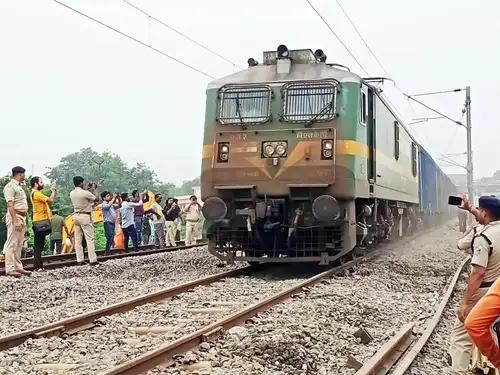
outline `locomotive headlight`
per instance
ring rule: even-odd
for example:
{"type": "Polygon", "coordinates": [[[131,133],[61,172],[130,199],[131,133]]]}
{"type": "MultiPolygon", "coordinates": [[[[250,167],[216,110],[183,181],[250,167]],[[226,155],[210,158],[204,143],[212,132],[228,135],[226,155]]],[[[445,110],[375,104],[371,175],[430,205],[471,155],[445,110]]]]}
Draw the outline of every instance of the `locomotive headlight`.
{"type": "Polygon", "coordinates": [[[270,144],[269,144],[264,147],[264,154],[267,158],[268,157],[274,154],[275,150],[274,146],[270,144]]]}
{"type": "Polygon", "coordinates": [[[229,156],[229,145],[227,142],[223,142],[218,144],[218,150],[217,161],[220,162],[228,162],[229,156]]]}
{"type": "Polygon", "coordinates": [[[324,157],[327,158],[331,158],[333,154],[331,150],[324,150],[323,153],[324,157]]]}
{"type": "Polygon", "coordinates": [[[284,155],[286,152],[286,147],[283,145],[281,144],[277,146],[276,149],[277,154],[280,156],[284,155]]]}
{"type": "Polygon", "coordinates": [[[323,140],[322,141],[322,154],[321,159],[325,160],[326,159],[332,159],[333,155],[333,149],[334,147],[333,140],[329,139],[323,140]]]}

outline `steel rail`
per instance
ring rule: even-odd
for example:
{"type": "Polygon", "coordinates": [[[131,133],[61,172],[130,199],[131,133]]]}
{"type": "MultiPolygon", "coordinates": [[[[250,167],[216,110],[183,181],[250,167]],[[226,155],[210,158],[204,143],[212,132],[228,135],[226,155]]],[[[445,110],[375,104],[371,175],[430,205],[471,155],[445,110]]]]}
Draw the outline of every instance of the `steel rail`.
{"type": "MultiPolygon", "coordinates": [[[[137,252],[132,251],[126,252],[124,250],[121,252],[119,251],[123,249],[116,249],[115,254],[107,255],[98,255],[96,260],[101,261],[131,257],[148,255],[183,250],[195,247],[207,245],[204,243],[198,243],[194,245],[182,245],[174,247],[156,248],[151,248],[144,250],[140,250],[137,252]]],[[[60,255],[50,256],[43,257],[43,269],[51,269],[77,265],[76,257],[76,253],[70,253],[64,257],[60,255]]],[[[32,271],[34,268],[34,264],[25,264],[24,269],[32,271]]],[[[5,276],[5,267],[0,268],[0,276],[5,276]]],[[[32,258],[28,258],[32,261],[32,258]]]]}
{"type": "MultiPolygon", "coordinates": [[[[49,255],[42,256],[42,262],[56,261],[76,258],[76,254],[73,250],[73,252],[61,254],[49,255]]],[[[115,253],[124,253],[126,249],[122,248],[111,248],[110,251],[112,256],[115,253]]],[[[26,257],[21,259],[22,264],[29,264],[33,263],[34,259],[33,257],[26,257]]],[[[146,250],[153,249],[155,246],[149,244],[147,245],[140,245],[138,250],[146,250]]],[[[105,249],[96,249],[96,255],[104,255],[105,249]]],[[[176,244],[178,246],[185,246],[185,241],[177,241],[176,244]]],[[[0,267],[4,267],[5,264],[5,260],[0,260],[0,267]]],[[[206,241],[202,241],[197,244],[200,246],[206,245],[206,241]]],[[[84,251],[85,256],[88,256],[88,251],[84,251]]]]}
{"type": "Polygon", "coordinates": [[[228,329],[244,322],[258,313],[264,311],[298,293],[311,286],[320,282],[324,279],[339,273],[373,257],[380,250],[378,249],[362,257],[357,258],[342,265],[320,273],[285,290],[219,320],[204,327],[194,332],[133,359],[123,363],[112,369],[100,373],[103,375],[132,375],[143,374],[159,365],[171,362],[174,355],[182,353],[195,347],[205,341],[211,341],[218,337],[221,333],[228,329]]]}
{"type": "Polygon", "coordinates": [[[151,293],[107,306],[88,312],[45,325],[0,338],[0,351],[8,349],[19,345],[31,338],[47,337],[65,335],[71,335],[83,330],[93,328],[95,320],[104,316],[108,316],[128,311],[145,304],[157,302],[165,299],[185,292],[201,285],[207,285],[221,280],[226,278],[235,277],[247,274],[251,272],[251,267],[246,267],[209,276],[151,293]]]}
{"type": "Polygon", "coordinates": [[[363,365],[354,375],[384,375],[396,364],[397,367],[391,372],[391,375],[403,375],[408,369],[427,342],[437,325],[448,302],[452,294],[459,277],[470,258],[468,257],[461,262],[447,288],[433,316],[428,320],[425,330],[418,340],[411,346],[417,337],[413,335],[413,330],[417,322],[411,322],[405,325],[388,341],[367,361],[363,365]],[[404,354],[404,357],[400,357],[404,354]]]}

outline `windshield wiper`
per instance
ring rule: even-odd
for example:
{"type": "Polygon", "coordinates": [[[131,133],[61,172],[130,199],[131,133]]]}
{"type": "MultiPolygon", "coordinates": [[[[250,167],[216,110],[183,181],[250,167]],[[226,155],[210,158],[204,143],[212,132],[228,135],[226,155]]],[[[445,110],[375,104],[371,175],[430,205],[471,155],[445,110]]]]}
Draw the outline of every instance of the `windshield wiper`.
{"type": "Polygon", "coordinates": [[[328,103],[308,122],[304,125],[306,128],[311,126],[313,123],[317,122],[318,118],[324,114],[328,112],[328,110],[333,109],[334,99],[333,99],[328,103]]]}
{"type": "Polygon", "coordinates": [[[239,99],[239,95],[237,93],[235,101],[236,103],[236,111],[240,121],[243,130],[244,129],[245,131],[246,127],[243,123],[243,121],[241,113],[241,104],[239,99]]]}

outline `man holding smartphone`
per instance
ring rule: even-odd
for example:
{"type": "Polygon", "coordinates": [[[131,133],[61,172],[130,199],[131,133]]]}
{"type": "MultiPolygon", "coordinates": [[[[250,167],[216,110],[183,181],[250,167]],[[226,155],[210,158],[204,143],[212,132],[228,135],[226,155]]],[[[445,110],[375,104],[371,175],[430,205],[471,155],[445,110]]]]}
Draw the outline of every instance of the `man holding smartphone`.
{"type": "Polygon", "coordinates": [[[178,205],[174,200],[174,198],[170,197],[167,199],[167,203],[164,209],[166,232],[166,245],[174,247],[176,246],[176,227],[175,223],[179,216],[181,210],[178,205]]]}
{"type": "MultiPolygon", "coordinates": [[[[479,199],[479,209],[472,207],[466,197],[462,196],[462,208],[474,215],[478,221],[482,225],[471,241],[472,257],[471,261],[472,269],[465,292],[461,300],[459,309],[457,313],[458,318],[452,330],[452,335],[450,347],[450,353],[452,361],[452,374],[467,374],[473,342],[464,322],[471,310],[486,293],[500,275],[500,200],[490,196],[484,196],[479,199]]],[[[479,349],[495,365],[491,358],[484,351],[485,346],[474,342],[479,349]]]]}

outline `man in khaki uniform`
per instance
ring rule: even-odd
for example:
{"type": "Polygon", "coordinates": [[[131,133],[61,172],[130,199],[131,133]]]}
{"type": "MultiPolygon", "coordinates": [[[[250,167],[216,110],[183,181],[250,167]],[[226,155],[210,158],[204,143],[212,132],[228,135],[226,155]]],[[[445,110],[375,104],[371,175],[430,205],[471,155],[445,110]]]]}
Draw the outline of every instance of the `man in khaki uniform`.
{"type": "Polygon", "coordinates": [[[472,270],[468,280],[467,287],[461,301],[457,320],[452,330],[450,353],[452,361],[452,374],[468,374],[471,351],[473,344],[465,328],[464,321],[472,308],[486,293],[495,280],[500,276],[500,200],[494,197],[484,196],[479,199],[479,210],[470,206],[468,200],[463,197],[463,207],[474,215],[482,226],[477,231],[471,242],[472,254],[471,264],[472,270]]]}
{"type": "Polygon", "coordinates": [[[7,238],[4,245],[5,265],[6,275],[16,277],[20,277],[22,274],[30,276],[31,272],[24,270],[21,261],[21,253],[26,231],[26,217],[28,209],[28,205],[26,193],[21,185],[25,178],[25,169],[18,166],[12,169],[12,180],[5,186],[3,191],[8,210],[5,219],[7,230],[7,238]]]}
{"type": "Polygon", "coordinates": [[[75,176],[73,179],[75,189],[69,193],[74,209],[73,219],[75,235],[75,248],[78,264],[80,265],[84,264],[84,253],[82,241],[85,236],[90,264],[95,266],[97,263],[97,259],[95,251],[94,236],[94,229],[92,219],[92,214],[94,203],[97,197],[88,191],[83,189],[84,181],[83,177],[75,176]]]}

